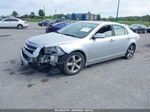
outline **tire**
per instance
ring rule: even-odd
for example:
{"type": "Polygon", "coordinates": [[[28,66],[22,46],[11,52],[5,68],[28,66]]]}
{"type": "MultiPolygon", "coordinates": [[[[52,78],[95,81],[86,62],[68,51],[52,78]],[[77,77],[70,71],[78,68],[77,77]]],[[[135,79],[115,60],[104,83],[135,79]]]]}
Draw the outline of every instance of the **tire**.
{"type": "Polygon", "coordinates": [[[77,52],[74,52],[69,55],[67,57],[65,61],[65,62],[61,68],[64,73],[68,76],[74,75],[80,72],[84,67],[85,63],[85,59],[83,55],[81,53],[77,52]]]}
{"type": "Polygon", "coordinates": [[[16,27],[19,29],[23,29],[23,25],[20,24],[16,27]]]}
{"type": "Polygon", "coordinates": [[[134,55],[136,48],[137,47],[133,44],[131,44],[128,48],[126,52],[125,59],[132,59],[134,55]]]}
{"type": "Polygon", "coordinates": [[[138,30],[135,30],[135,33],[138,33],[138,30]]]}

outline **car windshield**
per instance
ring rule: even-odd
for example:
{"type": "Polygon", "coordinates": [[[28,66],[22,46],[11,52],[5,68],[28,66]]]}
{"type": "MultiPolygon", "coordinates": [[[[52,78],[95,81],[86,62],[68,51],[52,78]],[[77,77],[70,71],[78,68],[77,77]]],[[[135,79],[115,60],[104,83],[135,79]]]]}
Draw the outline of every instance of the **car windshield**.
{"type": "Polygon", "coordinates": [[[99,25],[95,23],[81,22],[77,22],[75,23],[74,23],[70,25],[66,26],[68,27],[63,28],[57,32],[64,35],[66,35],[78,38],[84,38],[85,37],[95,29],[95,28],[99,25]]]}
{"type": "Polygon", "coordinates": [[[146,28],[148,28],[144,25],[141,25],[141,27],[146,28]]]}

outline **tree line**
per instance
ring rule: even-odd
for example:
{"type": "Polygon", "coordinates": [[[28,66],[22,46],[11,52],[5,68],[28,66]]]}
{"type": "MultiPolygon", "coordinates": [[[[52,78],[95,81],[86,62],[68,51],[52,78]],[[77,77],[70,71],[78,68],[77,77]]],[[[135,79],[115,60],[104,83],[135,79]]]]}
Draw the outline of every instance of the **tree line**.
{"type": "MultiPolygon", "coordinates": [[[[34,12],[29,13],[31,14],[26,14],[20,17],[26,18],[30,17],[31,18],[37,17],[36,16],[34,12]]],[[[38,12],[38,16],[43,18],[45,15],[45,14],[44,10],[40,9],[38,12]]],[[[19,15],[17,11],[13,11],[12,14],[13,17],[18,17],[19,15]]]]}
{"type": "MultiPolygon", "coordinates": [[[[40,9],[38,12],[38,15],[37,15],[33,12],[32,12],[29,14],[25,14],[21,16],[20,17],[17,11],[13,11],[12,14],[13,17],[26,18],[44,18],[45,17],[45,13],[44,10],[40,9]]],[[[48,16],[53,19],[57,18],[61,18],[64,17],[64,14],[56,14],[52,16],[48,16]]]]}

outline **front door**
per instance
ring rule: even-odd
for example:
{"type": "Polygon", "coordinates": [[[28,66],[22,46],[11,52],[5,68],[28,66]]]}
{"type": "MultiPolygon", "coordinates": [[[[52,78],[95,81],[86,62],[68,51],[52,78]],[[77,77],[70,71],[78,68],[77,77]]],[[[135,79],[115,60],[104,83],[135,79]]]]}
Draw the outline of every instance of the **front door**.
{"type": "Polygon", "coordinates": [[[89,62],[90,64],[98,62],[102,60],[104,60],[110,57],[116,53],[114,46],[115,46],[116,42],[114,39],[115,37],[114,38],[114,33],[112,27],[113,26],[108,25],[103,27],[96,33],[101,33],[105,35],[105,38],[101,38],[93,39],[90,40],[89,48],[88,52],[89,50],[89,62]]]}

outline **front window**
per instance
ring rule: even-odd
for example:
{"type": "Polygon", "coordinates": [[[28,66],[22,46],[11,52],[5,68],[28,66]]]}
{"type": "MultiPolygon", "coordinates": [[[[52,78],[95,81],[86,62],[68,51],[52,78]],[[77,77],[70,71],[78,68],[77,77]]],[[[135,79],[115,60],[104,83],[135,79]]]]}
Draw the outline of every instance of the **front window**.
{"type": "Polygon", "coordinates": [[[103,27],[96,33],[100,33],[103,34],[107,37],[113,36],[113,31],[111,25],[108,25],[103,27]]]}
{"type": "Polygon", "coordinates": [[[99,25],[95,23],[81,22],[78,22],[74,23],[58,31],[58,33],[70,36],[78,38],[83,38],[90,34],[90,33],[99,25]]]}

